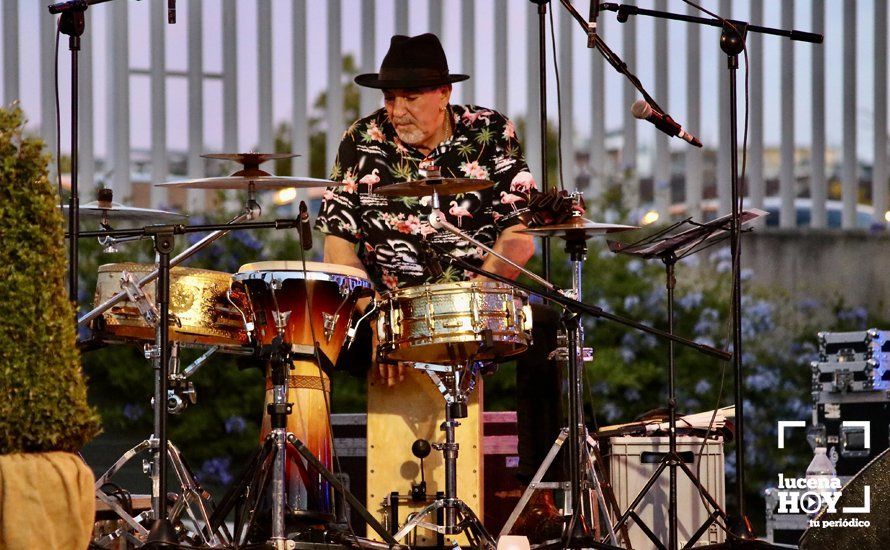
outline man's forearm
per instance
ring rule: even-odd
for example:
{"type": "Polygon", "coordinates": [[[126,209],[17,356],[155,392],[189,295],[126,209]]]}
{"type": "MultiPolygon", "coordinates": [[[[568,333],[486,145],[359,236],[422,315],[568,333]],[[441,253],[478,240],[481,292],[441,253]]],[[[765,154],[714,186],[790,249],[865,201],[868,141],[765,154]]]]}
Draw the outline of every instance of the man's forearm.
{"type": "MultiPolygon", "coordinates": [[[[533,237],[517,232],[525,226],[518,225],[510,227],[501,234],[492,248],[496,252],[520,266],[524,266],[534,253],[535,249],[533,237]]],[[[510,279],[517,278],[520,272],[517,268],[503,261],[491,254],[487,254],[482,269],[510,279]]]]}

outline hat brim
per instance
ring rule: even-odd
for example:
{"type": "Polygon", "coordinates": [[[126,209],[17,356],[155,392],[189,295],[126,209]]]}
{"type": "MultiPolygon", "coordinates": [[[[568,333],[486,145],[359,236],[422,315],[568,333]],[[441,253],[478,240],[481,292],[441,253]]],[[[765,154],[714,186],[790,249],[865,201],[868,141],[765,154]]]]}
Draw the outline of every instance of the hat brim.
{"type": "Polygon", "coordinates": [[[378,89],[406,89],[431,87],[460,82],[469,79],[469,75],[459,74],[450,74],[444,77],[439,77],[432,79],[425,79],[381,80],[378,73],[369,73],[359,75],[354,78],[355,83],[361,86],[378,89]]]}

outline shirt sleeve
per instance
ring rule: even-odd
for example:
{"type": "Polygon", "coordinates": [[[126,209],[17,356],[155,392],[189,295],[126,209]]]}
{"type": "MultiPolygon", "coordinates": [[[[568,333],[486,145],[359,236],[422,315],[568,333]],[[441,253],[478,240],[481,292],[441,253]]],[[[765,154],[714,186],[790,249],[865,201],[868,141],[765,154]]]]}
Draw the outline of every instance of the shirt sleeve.
{"type": "Polygon", "coordinates": [[[354,243],[363,239],[363,233],[361,227],[360,209],[361,205],[355,180],[356,167],[358,160],[353,128],[348,129],[339,145],[338,154],[330,175],[331,180],[345,183],[341,186],[330,187],[325,190],[320,208],[315,223],[315,229],[327,235],[339,237],[354,243]]]}
{"type": "Polygon", "coordinates": [[[516,136],[514,123],[505,117],[499,117],[495,131],[498,132],[492,174],[492,179],[494,183],[492,199],[492,210],[499,225],[502,229],[520,223],[519,217],[514,214],[519,210],[525,207],[530,196],[537,188],[536,182],[525,160],[520,143],[516,136]]]}

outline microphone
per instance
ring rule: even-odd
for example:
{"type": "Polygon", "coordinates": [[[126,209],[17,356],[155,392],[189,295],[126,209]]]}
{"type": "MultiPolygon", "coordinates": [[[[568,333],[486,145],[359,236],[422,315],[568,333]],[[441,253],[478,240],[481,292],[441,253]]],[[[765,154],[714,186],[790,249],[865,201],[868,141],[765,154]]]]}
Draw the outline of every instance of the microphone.
{"type": "Polygon", "coordinates": [[[167,4],[168,6],[168,24],[176,24],[176,0],[168,0],[167,4]]]}
{"type": "Polygon", "coordinates": [[[676,136],[686,141],[696,147],[702,147],[702,143],[694,136],[684,131],[678,123],[673,120],[670,116],[654,110],[650,104],[643,99],[640,99],[633,104],[631,111],[635,118],[648,121],[652,123],[660,130],[669,136],[676,136]]]}
{"type": "Polygon", "coordinates": [[[423,239],[420,244],[422,260],[428,269],[431,276],[436,279],[441,278],[444,274],[443,270],[439,261],[429,242],[425,239],[423,239]]]}
{"type": "Polygon", "coordinates": [[[299,207],[299,231],[302,250],[307,251],[311,249],[313,245],[312,240],[312,235],[307,205],[304,201],[301,201],[299,207]]]}
{"type": "Polygon", "coordinates": [[[600,5],[598,0],[591,0],[590,5],[587,29],[588,39],[587,48],[593,48],[595,47],[597,31],[597,20],[600,9],[600,5]]]}

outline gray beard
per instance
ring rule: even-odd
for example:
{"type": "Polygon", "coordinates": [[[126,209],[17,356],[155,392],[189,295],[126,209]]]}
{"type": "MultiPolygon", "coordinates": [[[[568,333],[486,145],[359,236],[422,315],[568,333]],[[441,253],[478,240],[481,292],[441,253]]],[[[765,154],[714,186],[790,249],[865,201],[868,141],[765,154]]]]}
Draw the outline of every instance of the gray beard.
{"type": "Polygon", "coordinates": [[[410,131],[396,128],[397,135],[402,142],[408,145],[415,146],[420,144],[423,140],[423,135],[420,129],[412,130],[410,131]]]}

